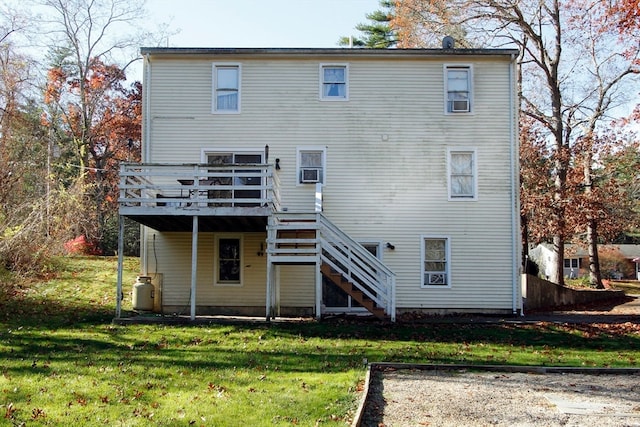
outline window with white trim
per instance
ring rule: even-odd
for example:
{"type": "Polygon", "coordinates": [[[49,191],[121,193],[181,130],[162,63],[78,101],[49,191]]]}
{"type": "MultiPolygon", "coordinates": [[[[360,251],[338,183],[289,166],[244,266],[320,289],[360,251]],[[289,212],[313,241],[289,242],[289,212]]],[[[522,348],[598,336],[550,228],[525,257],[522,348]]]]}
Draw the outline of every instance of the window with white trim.
{"type": "Polygon", "coordinates": [[[471,66],[465,65],[447,65],[445,68],[445,84],[446,104],[445,109],[446,113],[468,113],[472,111],[472,70],[471,66]]]}
{"type": "Polygon", "coordinates": [[[477,200],[477,168],[476,153],[475,149],[448,149],[448,162],[449,200],[477,200]]]}
{"type": "Polygon", "coordinates": [[[422,287],[428,287],[433,286],[446,287],[450,287],[450,276],[449,272],[450,266],[450,259],[449,238],[438,236],[423,236],[421,244],[422,262],[422,287]]]}
{"type": "Polygon", "coordinates": [[[348,100],[348,66],[345,64],[320,64],[320,100],[348,100]]]}
{"type": "Polygon", "coordinates": [[[298,184],[308,184],[325,183],[326,155],[324,147],[306,147],[297,149],[297,180],[298,184]]]}
{"type": "Polygon", "coordinates": [[[213,113],[236,113],[240,112],[240,96],[241,66],[238,64],[213,64],[213,113]]]}
{"type": "Polygon", "coordinates": [[[215,279],[215,284],[220,285],[242,285],[242,241],[240,237],[230,236],[216,236],[215,241],[215,260],[216,264],[215,279]]]}

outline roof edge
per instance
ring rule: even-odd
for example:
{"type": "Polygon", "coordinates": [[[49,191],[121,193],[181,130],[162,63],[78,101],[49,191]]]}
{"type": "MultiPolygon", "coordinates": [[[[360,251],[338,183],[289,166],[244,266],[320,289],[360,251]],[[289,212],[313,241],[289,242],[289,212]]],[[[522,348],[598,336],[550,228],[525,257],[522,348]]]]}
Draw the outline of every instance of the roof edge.
{"type": "Polygon", "coordinates": [[[379,57],[400,56],[398,57],[425,56],[476,55],[511,56],[520,53],[517,49],[418,49],[378,49],[356,48],[215,48],[193,47],[140,47],[141,55],[177,55],[204,56],[229,55],[276,56],[348,56],[379,57]]]}

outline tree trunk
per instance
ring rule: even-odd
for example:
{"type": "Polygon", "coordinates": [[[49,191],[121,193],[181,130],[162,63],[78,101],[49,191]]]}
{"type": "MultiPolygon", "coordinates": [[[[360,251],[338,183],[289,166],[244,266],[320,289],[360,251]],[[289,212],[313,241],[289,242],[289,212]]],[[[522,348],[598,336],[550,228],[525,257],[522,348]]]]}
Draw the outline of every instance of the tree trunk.
{"type": "Polygon", "coordinates": [[[522,253],[522,265],[524,273],[528,273],[528,269],[529,247],[528,236],[529,232],[528,227],[528,220],[527,215],[521,215],[521,231],[522,253]]]}
{"type": "MultiPolygon", "coordinates": [[[[588,248],[589,262],[589,281],[591,285],[598,289],[603,289],[604,287],[602,283],[598,253],[597,221],[594,217],[592,212],[588,212],[587,217],[586,236],[588,248]]],[[[592,196],[592,188],[593,182],[591,166],[593,156],[591,154],[592,144],[589,144],[589,151],[586,151],[583,167],[583,179],[585,190],[585,197],[589,200],[592,196]]],[[[590,135],[589,141],[592,140],[590,135]]]]}
{"type": "Polygon", "coordinates": [[[598,289],[604,289],[602,282],[598,253],[597,232],[597,224],[595,219],[588,219],[587,230],[587,237],[589,260],[589,279],[591,285],[598,289]]]}
{"type": "Polygon", "coordinates": [[[549,280],[559,285],[564,286],[564,255],[565,211],[564,207],[565,197],[565,191],[567,178],[568,148],[562,144],[562,128],[561,121],[558,121],[558,129],[556,132],[556,152],[554,161],[557,172],[554,182],[553,206],[552,213],[555,230],[553,234],[553,247],[555,258],[552,271],[549,280]]]}
{"type": "Polygon", "coordinates": [[[559,285],[564,286],[564,239],[562,235],[555,235],[553,238],[553,249],[556,256],[552,265],[551,275],[549,278],[549,280],[559,285]]]}

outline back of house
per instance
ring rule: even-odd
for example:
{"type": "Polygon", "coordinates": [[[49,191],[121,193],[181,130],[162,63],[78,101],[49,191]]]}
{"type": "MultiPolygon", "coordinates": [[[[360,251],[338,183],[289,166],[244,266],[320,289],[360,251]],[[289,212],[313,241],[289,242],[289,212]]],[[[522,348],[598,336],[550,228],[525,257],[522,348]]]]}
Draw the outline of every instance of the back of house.
{"type": "Polygon", "coordinates": [[[341,313],[369,313],[393,319],[404,312],[470,312],[515,313],[520,310],[517,115],[514,50],[464,49],[439,50],[143,48],[144,66],[142,164],[122,166],[121,214],[142,223],[141,275],[150,276],[157,287],[155,309],[166,313],[317,316],[341,313]]]}

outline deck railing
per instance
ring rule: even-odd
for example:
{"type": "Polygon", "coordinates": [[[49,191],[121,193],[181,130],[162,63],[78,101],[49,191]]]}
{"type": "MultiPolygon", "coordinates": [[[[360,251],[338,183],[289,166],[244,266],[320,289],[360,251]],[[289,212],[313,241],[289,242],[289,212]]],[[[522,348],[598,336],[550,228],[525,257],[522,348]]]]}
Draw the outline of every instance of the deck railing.
{"type": "Polygon", "coordinates": [[[122,164],[120,168],[120,196],[119,201],[121,208],[151,208],[155,207],[180,209],[208,207],[268,207],[275,211],[280,210],[279,182],[271,164],[227,164],[223,165],[189,164],[122,164]]]}

